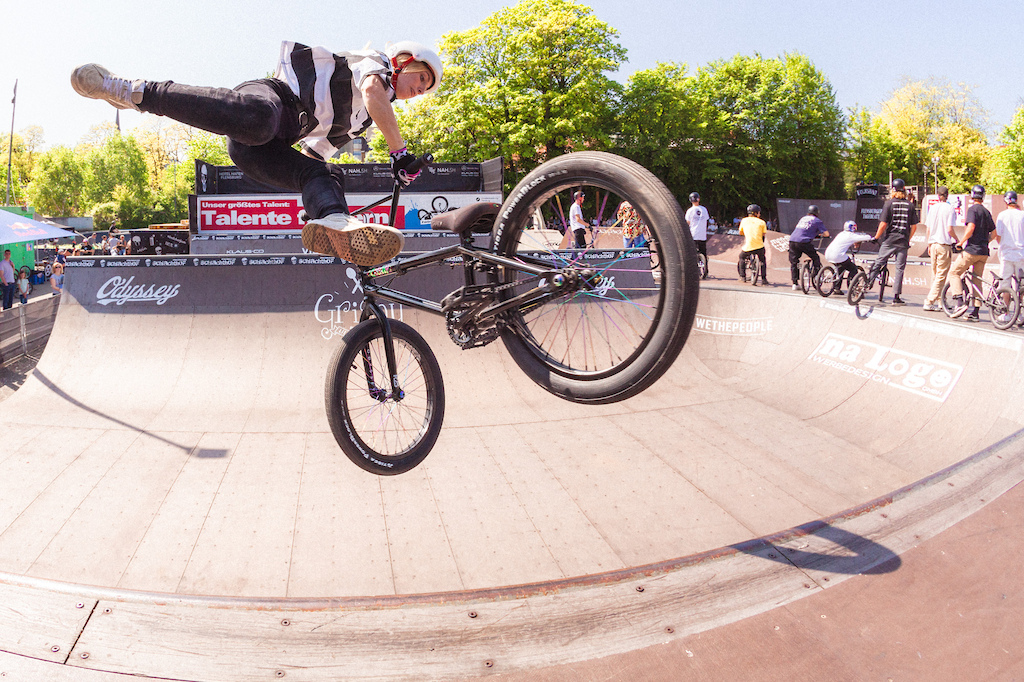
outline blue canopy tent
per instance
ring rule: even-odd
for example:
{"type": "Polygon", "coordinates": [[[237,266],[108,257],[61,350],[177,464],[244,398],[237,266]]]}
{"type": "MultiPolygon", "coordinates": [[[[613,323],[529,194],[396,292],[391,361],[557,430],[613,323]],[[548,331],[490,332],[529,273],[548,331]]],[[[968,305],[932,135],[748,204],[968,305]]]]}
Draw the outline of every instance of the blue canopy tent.
{"type": "Polygon", "coordinates": [[[40,240],[61,237],[74,237],[76,233],[62,228],[25,217],[0,209],[0,245],[40,240]]]}

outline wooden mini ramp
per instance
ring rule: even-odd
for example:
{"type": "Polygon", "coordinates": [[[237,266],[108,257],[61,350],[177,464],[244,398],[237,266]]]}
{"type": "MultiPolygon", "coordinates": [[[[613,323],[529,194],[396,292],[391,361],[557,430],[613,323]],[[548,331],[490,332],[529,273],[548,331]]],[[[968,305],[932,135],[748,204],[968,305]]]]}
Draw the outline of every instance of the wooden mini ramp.
{"type": "MultiPolygon", "coordinates": [[[[627,655],[764,613],[865,572],[897,571],[902,553],[977,510],[1020,481],[1020,336],[798,295],[705,288],[691,341],[671,371],[642,396],[611,406],[580,406],[555,399],[527,381],[498,344],[467,352],[450,344],[441,320],[393,311],[423,332],[440,359],[449,398],[445,426],[436,449],[421,467],[399,477],[377,478],[351,465],[333,442],[322,410],[324,367],[342,332],[353,325],[360,295],[346,267],[325,258],[194,258],[79,262],[71,271],[53,337],[32,378],[0,407],[0,457],[0,651],[0,666],[28,679],[39,670],[103,680],[129,675],[188,680],[458,678],[497,673],[537,674],[553,665],[627,655]]],[[[434,295],[447,288],[452,272],[441,267],[407,278],[410,289],[434,295]]]]}

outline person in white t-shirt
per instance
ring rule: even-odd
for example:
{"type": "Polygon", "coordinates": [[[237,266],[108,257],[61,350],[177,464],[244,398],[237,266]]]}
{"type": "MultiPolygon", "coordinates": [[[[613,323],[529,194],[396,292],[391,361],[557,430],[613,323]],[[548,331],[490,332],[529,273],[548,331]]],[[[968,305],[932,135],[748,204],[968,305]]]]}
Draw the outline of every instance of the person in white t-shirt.
{"type": "Polygon", "coordinates": [[[933,270],[933,278],[931,288],[925,299],[924,311],[940,311],[939,299],[952,263],[952,249],[957,240],[954,229],[955,215],[953,208],[948,202],[948,187],[940,186],[937,192],[939,200],[930,206],[925,220],[928,236],[928,248],[933,270]]]}
{"type": "Polygon", "coordinates": [[[849,220],[844,223],[843,230],[829,244],[825,252],[825,259],[834,265],[836,270],[835,282],[840,283],[843,273],[847,273],[848,281],[857,273],[856,263],[849,251],[858,244],[871,239],[871,235],[857,232],[858,226],[854,221],[849,220]]]}
{"type": "MultiPolygon", "coordinates": [[[[1004,279],[1016,275],[1020,278],[1020,273],[1024,268],[1024,212],[1018,207],[1018,198],[1015,191],[1009,191],[1003,196],[1008,208],[999,214],[996,220],[996,240],[999,245],[1000,263],[999,276],[1004,279]]],[[[1009,296],[1005,295],[1004,299],[1009,303],[1009,296]]]]}
{"type": "MultiPolygon", "coordinates": [[[[691,207],[685,212],[685,218],[689,226],[690,231],[698,251],[707,259],[707,230],[709,219],[709,215],[707,209],[700,204],[700,195],[696,192],[692,192],[689,196],[691,203],[691,207]]],[[[706,279],[708,275],[703,276],[706,279]]]]}
{"type": "Polygon", "coordinates": [[[575,247],[581,249],[586,247],[586,232],[593,229],[586,222],[583,216],[582,207],[585,197],[583,191],[577,191],[574,195],[574,202],[570,209],[569,216],[569,220],[575,247]]]}

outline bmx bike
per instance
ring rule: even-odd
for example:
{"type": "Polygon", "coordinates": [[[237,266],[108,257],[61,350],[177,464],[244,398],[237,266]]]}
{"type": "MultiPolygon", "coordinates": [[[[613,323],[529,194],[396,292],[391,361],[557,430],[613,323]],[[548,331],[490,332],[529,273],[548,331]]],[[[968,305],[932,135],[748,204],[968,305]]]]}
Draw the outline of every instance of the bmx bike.
{"type": "MultiPolygon", "coordinates": [[[[500,338],[516,364],[539,386],[568,401],[595,404],[620,401],[640,393],[662,376],[678,355],[688,336],[695,316],[699,290],[696,252],[682,210],[668,189],[651,172],[626,159],[602,152],[579,152],[549,160],[523,178],[502,205],[478,203],[432,217],[431,227],[456,233],[460,243],[370,268],[356,268],[365,295],[359,323],[345,334],[328,367],[325,389],[326,414],[334,437],[345,454],[359,467],[379,475],[403,474],[423,461],[439,437],[445,408],[444,382],[436,357],[422,336],[409,325],[387,317],[380,300],[443,316],[450,340],[463,349],[482,347],[500,338]],[[628,199],[644,219],[650,239],[647,247],[636,249],[560,249],[545,233],[553,198],[565,199],[581,188],[588,196],[603,197],[599,205],[615,206],[628,199]],[[417,268],[461,265],[465,283],[438,302],[391,288],[393,280],[417,268]],[[474,245],[473,234],[491,234],[486,247],[474,245]]],[[[400,189],[397,183],[391,195],[354,213],[365,212],[391,199],[391,220],[394,225],[400,189]]]]}
{"type": "Polygon", "coordinates": [[[941,293],[941,308],[952,319],[962,317],[970,307],[968,300],[981,300],[989,310],[991,322],[997,329],[1004,330],[1013,326],[1020,316],[1020,296],[1019,281],[1014,275],[1006,280],[1001,279],[993,273],[991,282],[979,277],[981,281],[980,285],[974,281],[973,273],[969,270],[961,276],[962,298],[959,303],[954,299],[950,282],[945,283],[941,293]]]}
{"type": "Polygon", "coordinates": [[[821,297],[828,297],[835,293],[841,293],[844,276],[847,280],[847,287],[857,274],[866,274],[862,266],[857,266],[856,272],[840,271],[835,265],[830,264],[822,266],[815,281],[815,287],[821,297]]]}
{"type": "MultiPolygon", "coordinates": [[[[740,262],[741,279],[745,282],[749,282],[753,287],[765,281],[765,275],[760,258],[753,252],[745,252],[741,255],[740,262]]],[[[763,267],[766,268],[766,262],[763,267]]]]}
{"type": "MultiPolygon", "coordinates": [[[[819,266],[816,271],[813,261],[808,257],[802,257],[799,269],[799,286],[801,290],[805,295],[813,291],[821,292],[818,286],[818,279],[823,268],[819,266]]],[[[820,248],[822,238],[818,236],[816,248],[820,248]]]]}

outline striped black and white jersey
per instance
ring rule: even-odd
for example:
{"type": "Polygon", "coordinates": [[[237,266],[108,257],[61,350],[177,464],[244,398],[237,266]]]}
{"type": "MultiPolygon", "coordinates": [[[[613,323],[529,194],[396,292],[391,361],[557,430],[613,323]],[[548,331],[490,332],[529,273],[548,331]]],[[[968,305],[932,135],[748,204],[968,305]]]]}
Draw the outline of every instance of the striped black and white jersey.
{"type": "Polygon", "coordinates": [[[381,77],[391,100],[395,100],[395,93],[391,85],[392,68],[386,54],[375,50],[334,53],[324,47],[311,47],[286,40],[282,45],[276,78],[286,83],[317,120],[317,126],[302,140],[305,145],[325,159],[331,157],[348,141],[360,136],[373,122],[366,109],[360,88],[366,78],[374,74],[381,77]]]}

